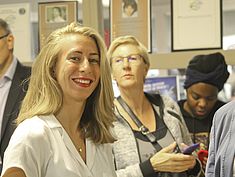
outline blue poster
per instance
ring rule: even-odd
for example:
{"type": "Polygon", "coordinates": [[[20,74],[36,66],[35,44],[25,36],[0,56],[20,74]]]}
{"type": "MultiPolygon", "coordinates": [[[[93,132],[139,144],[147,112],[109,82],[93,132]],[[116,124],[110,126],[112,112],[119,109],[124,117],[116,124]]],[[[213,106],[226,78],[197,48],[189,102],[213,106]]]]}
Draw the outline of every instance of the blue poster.
{"type": "Polygon", "coordinates": [[[163,95],[167,95],[169,96],[176,101],[177,101],[178,97],[179,99],[178,92],[178,83],[177,76],[169,76],[165,77],[157,77],[147,78],[145,79],[144,90],[146,92],[157,93],[157,92],[163,95]]]}

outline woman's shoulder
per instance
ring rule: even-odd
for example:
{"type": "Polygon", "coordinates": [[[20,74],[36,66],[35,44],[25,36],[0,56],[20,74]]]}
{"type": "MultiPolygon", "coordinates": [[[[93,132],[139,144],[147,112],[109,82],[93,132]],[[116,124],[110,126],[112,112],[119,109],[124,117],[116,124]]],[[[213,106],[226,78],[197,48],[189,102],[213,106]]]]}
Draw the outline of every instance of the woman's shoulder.
{"type": "Polygon", "coordinates": [[[27,119],[20,123],[17,127],[15,131],[12,136],[15,139],[20,139],[23,141],[30,141],[34,142],[35,141],[39,142],[44,140],[48,137],[45,135],[48,135],[49,128],[45,121],[40,117],[38,116],[34,116],[34,117],[27,119]]]}
{"type": "Polygon", "coordinates": [[[165,105],[166,104],[170,104],[174,103],[174,104],[176,103],[170,96],[157,93],[147,93],[145,92],[146,97],[150,100],[150,102],[157,104],[160,104],[160,101],[163,101],[165,105]]]}
{"type": "Polygon", "coordinates": [[[41,116],[34,116],[34,117],[26,119],[17,126],[17,128],[19,128],[24,129],[24,127],[27,132],[27,130],[30,131],[34,131],[39,132],[37,131],[42,129],[40,128],[43,128],[47,127],[45,122],[41,116]]]}
{"type": "MultiPolygon", "coordinates": [[[[171,97],[167,95],[157,94],[151,94],[152,98],[153,98],[152,100],[156,99],[154,100],[157,100],[154,102],[158,104],[159,105],[161,105],[161,103],[164,107],[164,109],[177,109],[178,112],[179,107],[176,101],[171,98],[171,97]]],[[[153,101],[150,102],[154,103],[153,101]]]]}

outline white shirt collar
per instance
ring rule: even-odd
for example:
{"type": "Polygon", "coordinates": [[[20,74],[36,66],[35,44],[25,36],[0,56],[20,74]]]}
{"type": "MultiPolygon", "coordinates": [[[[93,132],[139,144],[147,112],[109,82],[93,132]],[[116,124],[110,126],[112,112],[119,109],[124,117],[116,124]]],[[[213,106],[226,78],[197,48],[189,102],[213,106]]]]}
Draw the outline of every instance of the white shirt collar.
{"type": "Polygon", "coordinates": [[[12,80],[15,73],[16,68],[17,64],[17,60],[16,57],[13,57],[13,60],[11,64],[7,70],[3,77],[5,77],[11,80],[12,80]]]}

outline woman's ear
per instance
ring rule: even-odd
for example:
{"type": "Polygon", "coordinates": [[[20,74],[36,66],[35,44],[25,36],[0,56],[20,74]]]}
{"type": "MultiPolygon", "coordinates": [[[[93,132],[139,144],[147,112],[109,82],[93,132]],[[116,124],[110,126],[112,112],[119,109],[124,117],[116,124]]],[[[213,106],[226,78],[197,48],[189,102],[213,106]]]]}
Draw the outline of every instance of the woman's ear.
{"type": "Polygon", "coordinates": [[[145,64],[145,79],[148,73],[149,67],[148,68],[147,64],[145,64]]]}

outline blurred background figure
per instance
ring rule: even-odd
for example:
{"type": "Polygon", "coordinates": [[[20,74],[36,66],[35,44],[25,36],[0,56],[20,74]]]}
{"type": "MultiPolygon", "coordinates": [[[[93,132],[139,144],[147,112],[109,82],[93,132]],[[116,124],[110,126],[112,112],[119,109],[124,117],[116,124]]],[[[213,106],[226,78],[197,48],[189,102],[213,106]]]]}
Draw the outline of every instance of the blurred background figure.
{"type": "Polygon", "coordinates": [[[142,177],[156,176],[167,177],[173,176],[178,177],[183,177],[192,175],[197,176],[201,172],[200,163],[193,155],[185,155],[181,153],[176,153],[176,149],[180,152],[177,147],[183,148],[182,143],[190,145],[192,142],[179,108],[176,102],[169,97],[157,94],[149,94],[144,92],[144,82],[150,65],[148,53],[145,47],[133,36],[122,36],[117,38],[112,42],[108,51],[108,57],[112,71],[113,79],[116,80],[121,95],[114,101],[117,120],[114,124],[114,130],[117,136],[117,141],[114,142],[113,151],[117,170],[116,172],[119,177],[135,176],[142,177]]]}
{"type": "Polygon", "coordinates": [[[206,169],[206,177],[234,177],[235,175],[235,137],[235,116],[234,112],[235,106],[235,101],[231,101],[231,102],[227,104],[221,108],[216,112],[214,117],[213,120],[213,124],[211,130],[210,142],[209,149],[209,155],[207,164],[206,169]]]}
{"type": "Polygon", "coordinates": [[[21,102],[26,94],[27,86],[27,82],[23,82],[30,77],[30,67],[23,66],[16,57],[13,53],[14,49],[14,37],[9,26],[5,20],[0,19],[0,173],[1,175],[2,163],[5,149],[8,145],[10,138],[16,126],[14,122],[18,114],[21,102]]]}
{"type": "MultiPolygon", "coordinates": [[[[184,87],[186,90],[186,99],[178,102],[185,121],[191,135],[192,139],[194,143],[201,143],[201,150],[206,150],[200,152],[205,155],[206,155],[208,149],[209,141],[209,134],[211,129],[212,121],[214,114],[219,108],[225,104],[225,102],[218,100],[218,93],[222,90],[225,83],[229,76],[229,73],[227,69],[227,65],[225,61],[224,56],[220,53],[214,53],[206,55],[197,55],[191,59],[186,70],[186,79],[184,83],[184,87]]],[[[205,170],[206,161],[206,157],[202,159],[203,167],[205,170]]]]}

